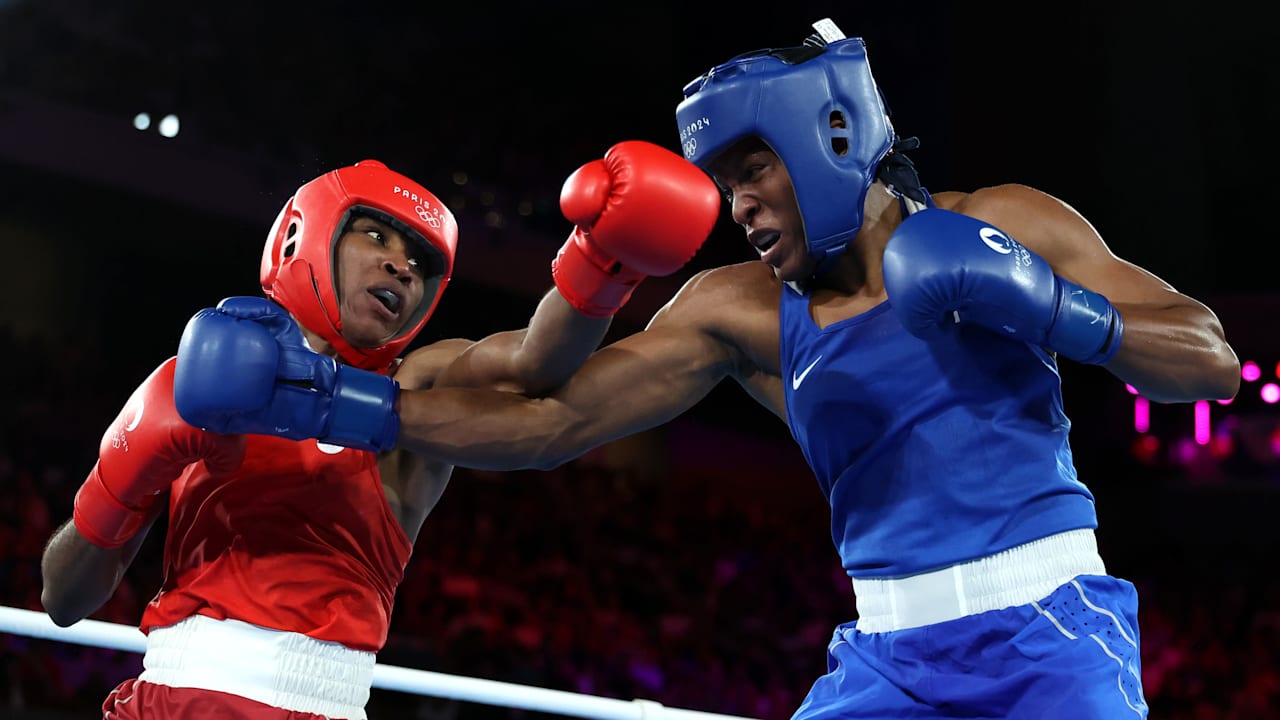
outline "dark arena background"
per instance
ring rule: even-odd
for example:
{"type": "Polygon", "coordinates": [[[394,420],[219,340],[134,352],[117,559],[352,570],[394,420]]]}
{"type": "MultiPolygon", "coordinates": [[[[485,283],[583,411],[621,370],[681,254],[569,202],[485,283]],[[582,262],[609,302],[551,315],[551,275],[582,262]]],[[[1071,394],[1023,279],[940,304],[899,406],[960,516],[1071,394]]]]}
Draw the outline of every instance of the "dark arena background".
{"type": "MultiPolygon", "coordinates": [[[[549,263],[571,228],[556,205],[563,178],[622,139],[645,139],[678,151],[674,110],[685,82],[741,51],[799,42],[822,17],[863,38],[899,134],[922,139],[912,156],[926,187],[935,191],[1019,181],[1066,200],[1091,220],[1114,250],[1216,310],[1244,366],[1240,393],[1232,403],[1150,404],[1099,368],[1062,363],[1077,468],[1098,499],[1100,543],[1110,571],[1140,588],[1144,683],[1153,719],[1280,718],[1280,304],[1277,166],[1280,162],[1280,33],[1241,2],[1012,4],[942,3],[534,3],[308,3],[0,0],[0,606],[41,611],[39,555],[94,461],[102,432],[138,383],[174,350],[187,318],[226,296],[254,294],[264,233],[293,188],[323,171],[373,157],[431,187],[457,213],[461,232],[455,278],[418,343],[522,327],[550,284],[549,263]]],[[[495,473],[459,470],[417,541],[380,664],[766,720],[787,719],[824,668],[831,628],[854,617],[853,597],[830,540],[826,503],[785,426],[728,382],[681,418],[550,471],[495,473]]],[[[94,718],[107,691],[142,668],[137,653],[0,632],[0,719],[94,718]]],[[[637,331],[694,271],[754,256],[725,215],[691,265],[672,277],[647,280],[613,326],[611,338],[637,331]]],[[[370,718],[524,718],[540,713],[375,688],[370,718]]],[[[91,618],[134,627],[160,583],[161,532],[153,531],[113,599],[91,618]]]]}

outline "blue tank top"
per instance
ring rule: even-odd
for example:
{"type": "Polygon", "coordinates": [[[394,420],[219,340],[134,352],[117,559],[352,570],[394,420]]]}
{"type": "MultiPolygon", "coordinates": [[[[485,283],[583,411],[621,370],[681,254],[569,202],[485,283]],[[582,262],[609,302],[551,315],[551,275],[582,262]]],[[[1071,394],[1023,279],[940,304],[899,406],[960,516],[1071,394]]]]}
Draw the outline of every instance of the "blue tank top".
{"type": "Polygon", "coordinates": [[[1061,531],[1097,527],[1093,495],[1077,478],[1068,439],[1070,423],[1063,410],[1060,376],[1053,356],[1024,342],[1010,340],[980,327],[959,325],[928,343],[905,331],[887,301],[864,313],[819,329],[808,312],[810,297],[784,287],[780,309],[781,358],[788,423],[831,506],[831,534],[847,572],[854,577],[886,578],[908,575],[978,558],[1061,531]]]}

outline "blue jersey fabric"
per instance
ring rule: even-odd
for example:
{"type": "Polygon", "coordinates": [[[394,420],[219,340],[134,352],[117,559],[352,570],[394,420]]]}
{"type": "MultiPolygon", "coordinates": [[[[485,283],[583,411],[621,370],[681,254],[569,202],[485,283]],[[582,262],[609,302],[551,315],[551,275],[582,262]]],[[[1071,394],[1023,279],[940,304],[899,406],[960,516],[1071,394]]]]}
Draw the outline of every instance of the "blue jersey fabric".
{"type": "MultiPolygon", "coordinates": [[[[1077,478],[1068,439],[1070,424],[1063,409],[1060,378],[1054,358],[1043,350],[980,327],[956,325],[929,342],[914,337],[899,323],[888,302],[820,330],[810,316],[809,296],[784,288],[780,308],[781,356],[788,423],[830,504],[832,537],[848,574],[856,578],[896,578],[975,560],[1057,533],[1097,526],[1093,495],[1077,478]]],[[[853,622],[838,626],[828,649],[828,672],[815,683],[792,720],[999,718],[1010,720],[1143,720],[1149,711],[1142,692],[1136,592],[1129,582],[1106,575],[1079,575],[1037,601],[918,627],[866,634],[853,622]]]]}
{"type": "Polygon", "coordinates": [[[1096,526],[1094,497],[1077,478],[1068,439],[1070,423],[1063,409],[1060,378],[1054,358],[1044,350],[979,327],[957,325],[928,342],[911,335],[898,320],[887,301],[859,315],[819,329],[809,313],[809,295],[783,289],[780,310],[781,358],[788,423],[831,506],[831,534],[846,570],[853,577],[886,578],[910,575],[979,558],[1055,533],[1096,526]]]}

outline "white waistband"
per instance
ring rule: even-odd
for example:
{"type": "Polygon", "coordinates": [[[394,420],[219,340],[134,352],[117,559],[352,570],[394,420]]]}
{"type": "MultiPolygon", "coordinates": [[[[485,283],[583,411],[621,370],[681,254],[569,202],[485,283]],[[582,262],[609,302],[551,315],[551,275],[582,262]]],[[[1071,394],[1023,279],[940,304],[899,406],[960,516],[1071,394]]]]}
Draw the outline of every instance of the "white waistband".
{"type": "Polygon", "coordinates": [[[984,558],[913,576],[891,579],[852,579],[858,613],[856,629],[865,633],[878,633],[923,626],[999,609],[1030,603],[1048,596],[1058,587],[1079,575],[1102,575],[1106,573],[1093,530],[1083,529],[1065,532],[1030,542],[984,558]]]}
{"type": "Polygon", "coordinates": [[[273,630],[235,620],[219,620],[197,614],[168,627],[152,629],[148,635],[143,671],[138,680],[174,687],[198,688],[229,693],[288,710],[351,720],[366,720],[365,706],[369,698],[375,659],[374,653],[350,649],[338,643],[317,640],[298,633],[273,630]]]}

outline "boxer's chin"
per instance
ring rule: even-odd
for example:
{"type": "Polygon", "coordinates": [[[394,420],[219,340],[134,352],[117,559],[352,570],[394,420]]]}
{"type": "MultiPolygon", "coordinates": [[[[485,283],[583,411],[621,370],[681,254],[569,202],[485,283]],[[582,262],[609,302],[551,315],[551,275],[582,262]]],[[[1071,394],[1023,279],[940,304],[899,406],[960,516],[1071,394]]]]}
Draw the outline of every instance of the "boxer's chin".
{"type": "Polygon", "coordinates": [[[395,338],[399,331],[399,320],[389,322],[382,319],[360,316],[344,322],[342,334],[345,340],[354,347],[364,349],[372,349],[383,345],[395,338]]]}

